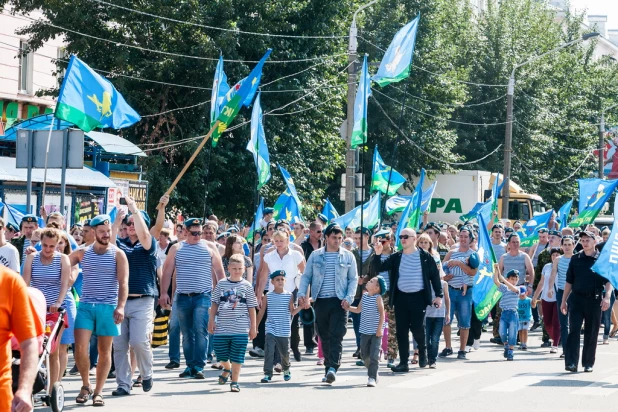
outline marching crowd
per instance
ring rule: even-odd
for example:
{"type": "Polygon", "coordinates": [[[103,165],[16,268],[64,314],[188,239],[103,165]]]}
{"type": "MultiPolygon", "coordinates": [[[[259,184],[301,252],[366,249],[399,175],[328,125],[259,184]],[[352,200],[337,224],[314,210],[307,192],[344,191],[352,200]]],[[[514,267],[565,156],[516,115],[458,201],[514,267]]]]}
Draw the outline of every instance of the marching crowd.
{"type": "MultiPolygon", "coordinates": [[[[357,365],[367,367],[367,386],[377,386],[381,359],[393,373],[405,373],[412,366],[436,368],[438,359],[450,356],[465,360],[470,352],[478,349],[489,319],[478,319],[472,300],[475,276],[479,269],[478,240],[479,226],[470,222],[458,226],[424,221],[422,230],[402,229],[395,240],[396,224],[373,229],[341,227],[320,214],[309,224],[272,219],[274,210],[266,207],[260,230],[250,242],[244,239],[249,229],[223,223],[213,216],[208,219],[190,218],[172,228],[165,225],[165,207],[169,199],[163,195],[156,221],[151,225],[150,217],[127,196],[128,214],[120,210],[114,219],[105,214],[67,228],[61,213],[43,214],[44,227],[39,227],[37,215],[25,215],[19,227],[0,220],[0,263],[11,270],[0,271],[0,285],[15,284],[15,299],[23,298],[26,285],[40,290],[46,298],[50,317],[57,317],[60,306],[67,321],[59,336],[60,344],[50,357],[48,368],[50,382],[61,381],[66,373],[81,375],[82,387],[74,402],[105,406],[102,390],[108,377],[117,380],[112,396],[128,396],[136,386],[147,392],[154,386],[152,335],[155,314],[169,309],[169,369],[182,368],[179,378],[204,379],[207,365],[222,371],[217,382],[239,393],[242,368],[246,355],[264,359],[264,385],[272,381],[276,371],[287,381],[292,379],[290,356],[301,362],[301,329],[306,355],[317,353],[319,366],[324,368],[323,382],[331,384],[336,381],[349,319],[355,334],[357,365]],[[459,348],[453,350],[452,323],[457,318],[459,348]],[[67,372],[71,347],[75,365],[67,372]],[[439,343],[443,333],[445,345],[440,352],[439,343]]],[[[490,342],[504,346],[504,359],[512,362],[517,343],[520,350],[527,350],[528,331],[542,327],[544,348],[565,359],[565,370],[578,372],[582,325],[584,342],[581,363],[585,372],[592,372],[600,324],[604,325],[603,344],[618,333],[618,322],[614,310],[614,291],[609,281],[591,270],[610,231],[592,226],[575,232],[570,228],[561,228],[553,221],[538,233],[539,241],[527,251],[520,246],[520,222],[490,224],[491,245],[498,261],[492,279],[503,297],[490,313],[494,332],[490,342]]],[[[22,343],[41,333],[35,321],[26,321],[17,332],[1,315],[0,320],[0,345],[12,332],[22,343]]],[[[5,386],[11,354],[0,350],[0,410],[10,410],[11,390],[5,386]]],[[[28,374],[23,375],[13,401],[14,410],[29,410],[28,374]]]]}

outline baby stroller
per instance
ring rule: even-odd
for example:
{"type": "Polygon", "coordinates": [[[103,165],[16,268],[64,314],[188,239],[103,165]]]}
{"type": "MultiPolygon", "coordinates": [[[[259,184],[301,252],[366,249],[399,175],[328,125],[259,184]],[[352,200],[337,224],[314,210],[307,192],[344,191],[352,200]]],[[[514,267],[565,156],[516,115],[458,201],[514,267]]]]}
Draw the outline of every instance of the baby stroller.
{"type": "MultiPolygon", "coordinates": [[[[39,361],[37,366],[38,371],[33,388],[33,406],[49,406],[53,412],[59,412],[63,411],[65,398],[64,394],[64,390],[61,382],[57,382],[50,388],[48,376],[48,369],[43,365],[49,365],[49,356],[59,343],[58,338],[59,331],[66,321],[66,316],[64,308],[60,308],[56,317],[46,322],[47,308],[45,298],[40,290],[34,288],[28,287],[28,292],[31,300],[35,308],[37,317],[44,327],[45,333],[38,337],[39,343],[39,361]]],[[[19,378],[20,358],[19,343],[13,336],[12,341],[12,371],[13,393],[17,390],[19,378]]]]}

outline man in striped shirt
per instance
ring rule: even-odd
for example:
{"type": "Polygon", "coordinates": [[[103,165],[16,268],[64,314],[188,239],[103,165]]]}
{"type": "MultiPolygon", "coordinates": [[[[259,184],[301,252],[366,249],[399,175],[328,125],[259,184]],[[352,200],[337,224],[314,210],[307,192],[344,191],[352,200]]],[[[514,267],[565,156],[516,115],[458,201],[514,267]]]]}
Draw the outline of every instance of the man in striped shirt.
{"type": "Polygon", "coordinates": [[[34,232],[38,227],[38,220],[36,216],[31,214],[23,216],[21,221],[20,228],[21,237],[11,239],[10,243],[18,249],[21,264],[25,261],[25,252],[28,247],[31,246],[31,239],[34,232]]]}
{"type": "Polygon", "coordinates": [[[208,343],[208,325],[212,291],[217,282],[225,277],[223,266],[216,244],[202,239],[202,219],[195,218],[185,220],[186,240],[176,244],[170,249],[164,265],[161,286],[161,296],[159,302],[162,307],[169,307],[171,302],[168,292],[174,270],[176,274],[176,294],[174,298],[173,310],[178,311],[178,318],[183,338],[183,351],[187,366],[179,376],[200,379],[205,379],[203,371],[206,362],[208,343]]]}

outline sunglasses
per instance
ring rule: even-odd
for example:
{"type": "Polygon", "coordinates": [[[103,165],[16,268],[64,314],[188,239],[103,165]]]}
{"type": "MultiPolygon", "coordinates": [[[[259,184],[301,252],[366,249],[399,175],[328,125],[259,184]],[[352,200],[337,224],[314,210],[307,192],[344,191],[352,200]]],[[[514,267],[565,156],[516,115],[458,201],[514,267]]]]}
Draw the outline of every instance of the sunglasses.
{"type": "Polygon", "coordinates": [[[315,230],[315,233],[321,234],[323,231],[321,230],[315,230]]]}
{"type": "Polygon", "coordinates": [[[125,223],[127,227],[128,226],[132,226],[136,225],[134,223],[134,221],[130,221],[125,223]]]}
{"type": "Polygon", "coordinates": [[[351,242],[344,242],[344,245],[348,246],[352,246],[354,244],[351,242]]]}
{"type": "Polygon", "coordinates": [[[407,235],[400,235],[399,238],[401,240],[406,240],[410,238],[411,237],[413,236],[407,235]]]}
{"type": "Polygon", "coordinates": [[[202,231],[190,231],[189,233],[193,236],[200,236],[202,235],[202,231]]]}

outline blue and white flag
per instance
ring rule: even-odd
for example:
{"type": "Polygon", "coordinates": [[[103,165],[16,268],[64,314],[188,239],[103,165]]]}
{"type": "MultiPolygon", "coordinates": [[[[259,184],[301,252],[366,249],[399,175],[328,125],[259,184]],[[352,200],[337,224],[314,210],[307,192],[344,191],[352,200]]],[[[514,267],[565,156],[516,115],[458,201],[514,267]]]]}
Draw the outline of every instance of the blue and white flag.
{"type": "Polygon", "coordinates": [[[269,156],[262,119],[263,115],[260,101],[261,93],[259,93],[255,101],[252,112],[251,123],[251,138],[247,145],[246,149],[252,153],[253,155],[257,170],[258,182],[257,189],[260,190],[268,181],[271,177],[269,156]]]}
{"type": "Polygon", "coordinates": [[[573,199],[571,199],[560,208],[557,215],[557,221],[559,224],[561,229],[567,227],[567,220],[570,213],[571,207],[572,207],[573,199]]]}
{"type": "MultiPolygon", "coordinates": [[[[612,230],[608,239],[595,263],[591,269],[595,272],[609,280],[614,288],[618,288],[618,226],[614,223],[612,230]]],[[[618,202],[614,202],[614,216],[618,216],[618,202]]]]}
{"type": "Polygon", "coordinates": [[[329,200],[330,199],[326,199],[321,213],[327,218],[327,224],[328,224],[334,219],[339,217],[339,215],[335,208],[329,200]]]}
{"type": "Polygon", "coordinates": [[[416,37],[420,18],[420,14],[412,21],[406,25],[396,33],[383,58],[377,73],[371,79],[383,87],[391,83],[398,82],[408,77],[410,73],[414,51],[416,37]]]}
{"type": "Polygon", "coordinates": [[[227,77],[223,68],[223,58],[221,55],[216,67],[211,96],[210,127],[214,126],[219,114],[225,100],[225,97],[230,88],[227,82],[227,77]]]}

